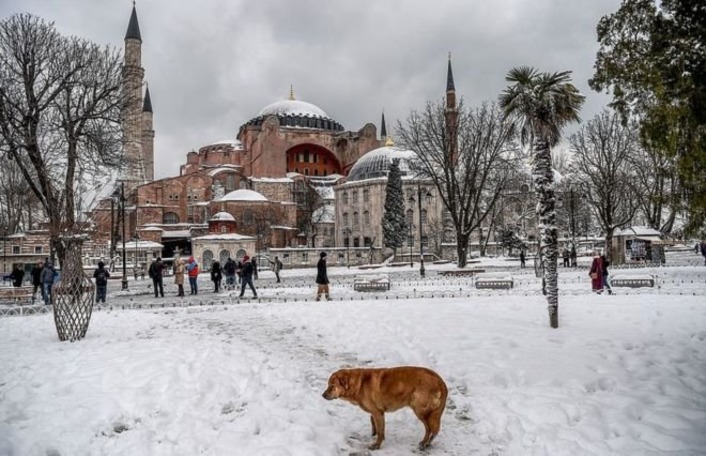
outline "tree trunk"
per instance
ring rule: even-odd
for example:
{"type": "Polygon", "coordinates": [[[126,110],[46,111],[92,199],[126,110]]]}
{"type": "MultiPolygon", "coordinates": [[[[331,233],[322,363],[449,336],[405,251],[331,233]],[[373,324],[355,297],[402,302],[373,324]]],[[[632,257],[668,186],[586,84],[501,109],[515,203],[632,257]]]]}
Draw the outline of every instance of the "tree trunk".
{"type": "Polygon", "coordinates": [[[556,225],[554,182],[550,149],[547,141],[540,139],[535,139],[535,159],[533,173],[535,189],[537,193],[540,242],[540,248],[543,252],[544,266],[544,277],[551,328],[558,328],[558,283],[557,268],[558,250],[557,246],[558,240],[556,225]]]}
{"type": "Polygon", "coordinates": [[[63,341],[76,341],[85,337],[90,321],[95,295],[95,287],[92,282],[84,272],[82,267],[81,256],[82,239],[75,237],[59,239],[60,248],[64,251],[64,257],[61,263],[61,271],[59,281],[54,284],[51,292],[55,325],[59,339],[63,341]]]}
{"type": "Polygon", "coordinates": [[[457,268],[464,268],[467,264],[467,260],[468,246],[470,235],[466,234],[458,234],[457,237],[457,268]]]}

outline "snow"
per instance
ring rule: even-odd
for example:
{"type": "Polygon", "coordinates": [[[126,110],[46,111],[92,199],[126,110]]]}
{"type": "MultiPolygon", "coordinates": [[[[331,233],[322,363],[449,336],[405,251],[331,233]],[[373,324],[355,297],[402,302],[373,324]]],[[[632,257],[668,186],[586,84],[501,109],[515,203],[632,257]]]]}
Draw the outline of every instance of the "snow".
{"type": "Polygon", "coordinates": [[[287,177],[282,178],[262,177],[250,177],[249,180],[253,182],[277,183],[290,183],[294,181],[291,178],[287,177]]]}
{"type": "Polygon", "coordinates": [[[639,226],[632,226],[634,227],[623,228],[625,229],[616,228],[614,232],[613,236],[626,236],[630,237],[635,236],[660,237],[663,234],[659,231],[649,227],[639,226]]]}
{"type": "MultiPolygon", "coordinates": [[[[330,373],[344,366],[424,365],[438,371],[450,389],[440,433],[427,453],[437,455],[698,455],[706,446],[706,274],[702,257],[684,251],[685,265],[644,269],[645,273],[661,277],[661,288],[635,290],[619,288],[613,296],[591,294],[587,273],[589,258],[580,258],[579,270],[560,268],[560,328],[549,329],[545,298],[532,271],[500,258],[479,263],[480,267],[513,276],[517,286],[511,291],[475,291],[470,278],[443,278],[436,274],[450,265],[428,265],[426,279],[420,279],[416,268],[381,267],[393,286],[388,293],[354,293],[352,282],[362,272],[355,268],[329,267],[333,302],[313,302],[315,269],[282,270],[282,284],[275,284],[271,271],[261,271],[257,284],[262,301],[236,301],[230,293],[213,294],[206,273],[200,277],[200,295],[178,299],[170,277],[165,279],[167,299],[152,299],[146,281],[130,281],[131,292],[119,292],[120,281],[109,281],[108,307],[94,312],[87,338],[77,343],[58,343],[51,315],[0,318],[0,454],[208,455],[330,455],[367,454],[370,420],[362,410],[342,401],[325,401],[321,396],[330,373]]],[[[386,440],[376,456],[414,454],[424,429],[409,409],[387,414],[386,440]]]]}
{"type": "Polygon", "coordinates": [[[321,108],[310,103],[298,100],[280,100],[282,101],[275,102],[261,109],[257,116],[276,115],[308,116],[324,118],[330,118],[321,108]]]}
{"type": "Polygon", "coordinates": [[[239,189],[229,193],[222,197],[219,201],[268,201],[266,197],[260,193],[252,190],[246,189],[239,189]]]}
{"type": "Polygon", "coordinates": [[[394,158],[400,158],[400,169],[403,176],[409,175],[410,171],[409,162],[416,158],[415,152],[397,147],[393,146],[385,146],[373,150],[362,156],[351,168],[348,175],[347,182],[361,181],[375,178],[386,177],[391,163],[394,158]]]}
{"type": "Polygon", "coordinates": [[[210,177],[213,177],[222,172],[234,172],[236,171],[238,167],[226,166],[219,166],[219,167],[209,170],[208,174],[209,174],[210,177]]]}
{"type": "Polygon", "coordinates": [[[215,233],[194,238],[193,240],[210,241],[218,240],[229,241],[256,240],[253,236],[248,236],[235,233],[215,233]]]}
{"type": "Polygon", "coordinates": [[[218,212],[211,217],[210,221],[235,221],[235,219],[232,214],[231,214],[227,212],[218,212]]]}

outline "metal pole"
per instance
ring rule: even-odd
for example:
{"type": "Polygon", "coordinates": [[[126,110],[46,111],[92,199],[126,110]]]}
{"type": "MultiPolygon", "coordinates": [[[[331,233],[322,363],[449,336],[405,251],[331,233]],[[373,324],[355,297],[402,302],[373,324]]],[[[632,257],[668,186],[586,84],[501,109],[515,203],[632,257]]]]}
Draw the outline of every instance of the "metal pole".
{"type": "Polygon", "coordinates": [[[121,182],[121,188],[120,199],[121,207],[122,229],[122,290],[128,290],[128,281],[126,273],[126,251],[125,240],[126,236],[125,217],[125,205],[124,186],[124,182],[121,182]]]}
{"type": "Polygon", "coordinates": [[[575,227],[574,204],[574,193],[573,189],[570,189],[570,213],[571,219],[570,223],[571,225],[571,231],[572,245],[575,249],[575,227]]]}
{"type": "Polygon", "coordinates": [[[413,224],[412,222],[413,218],[410,219],[409,234],[409,240],[410,260],[410,267],[413,267],[413,243],[414,245],[413,238],[413,224]]]}
{"type": "Polygon", "coordinates": [[[418,202],[419,216],[419,225],[420,247],[420,276],[423,277],[425,276],[424,256],[423,249],[423,242],[422,235],[423,237],[422,214],[422,201],[421,188],[419,183],[417,183],[418,202]]]}
{"type": "Polygon", "coordinates": [[[110,236],[110,248],[109,252],[110,262],[112,262],[114,258],[115,252],[115,232],[114,228],[115,224],[114,207],[114,200],[112,196],[110,201],[111,205],[111,213],[110,236]]]}

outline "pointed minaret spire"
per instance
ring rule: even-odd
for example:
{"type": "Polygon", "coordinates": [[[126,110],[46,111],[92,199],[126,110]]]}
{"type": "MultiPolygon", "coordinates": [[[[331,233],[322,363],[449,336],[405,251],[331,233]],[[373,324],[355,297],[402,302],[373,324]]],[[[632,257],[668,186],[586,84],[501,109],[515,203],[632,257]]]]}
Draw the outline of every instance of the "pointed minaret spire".
{"type": "Polygon", "coordinates": [[[295,99],[294,91],[293,86],[294,85],[290,85],[290,91],[289,100],[290,100],[294,101],[295,99]]]}
{"type": "Polygon", "coordinates": [[[141,37],[139,25],[137,17],[135,2],[133,0],[133,7],[126,34],[125,39],[131,38],[139,40],[141,43],[141,37]]]}
{"type": "Polygon", "coordinates": [[[387,137],[386,123],[385,121],[384,108],[382,112],[381,123],[381,140],[385,140],[387,137]]]}
{"type": "Polygon", "coordinates": [[[142,112],[147,112],[151,113],[153,112],[149,88],[148,84],[146,84],[146,89],[144,99],[142,112]]]}
{"type": "Polygon", "coordinates": [[[448,57],[447,83],[447,89],[446,87],[447,92],[455,91],[455,87],[452,69],[451,58],[451,52],[449,52],[448,57]]]}

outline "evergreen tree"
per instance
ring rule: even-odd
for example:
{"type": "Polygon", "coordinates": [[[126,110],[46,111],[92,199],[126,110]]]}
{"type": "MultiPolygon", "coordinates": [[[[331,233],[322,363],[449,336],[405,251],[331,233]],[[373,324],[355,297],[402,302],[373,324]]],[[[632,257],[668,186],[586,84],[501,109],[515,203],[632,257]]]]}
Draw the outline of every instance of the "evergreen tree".
{"type": "Polygon", "coordinates": [[[383,224],[383,242],[386,247],[393,248],[396,254],[396,249],[403,246],[405,235],[408,230],[404,210],[404,197],[402,189],[402,184],[401,173],[399,165],[400,159],[398,158],[392,160],[388,173],[388,178],[386,188],[386,194],[384,207],[383,224]]]}

